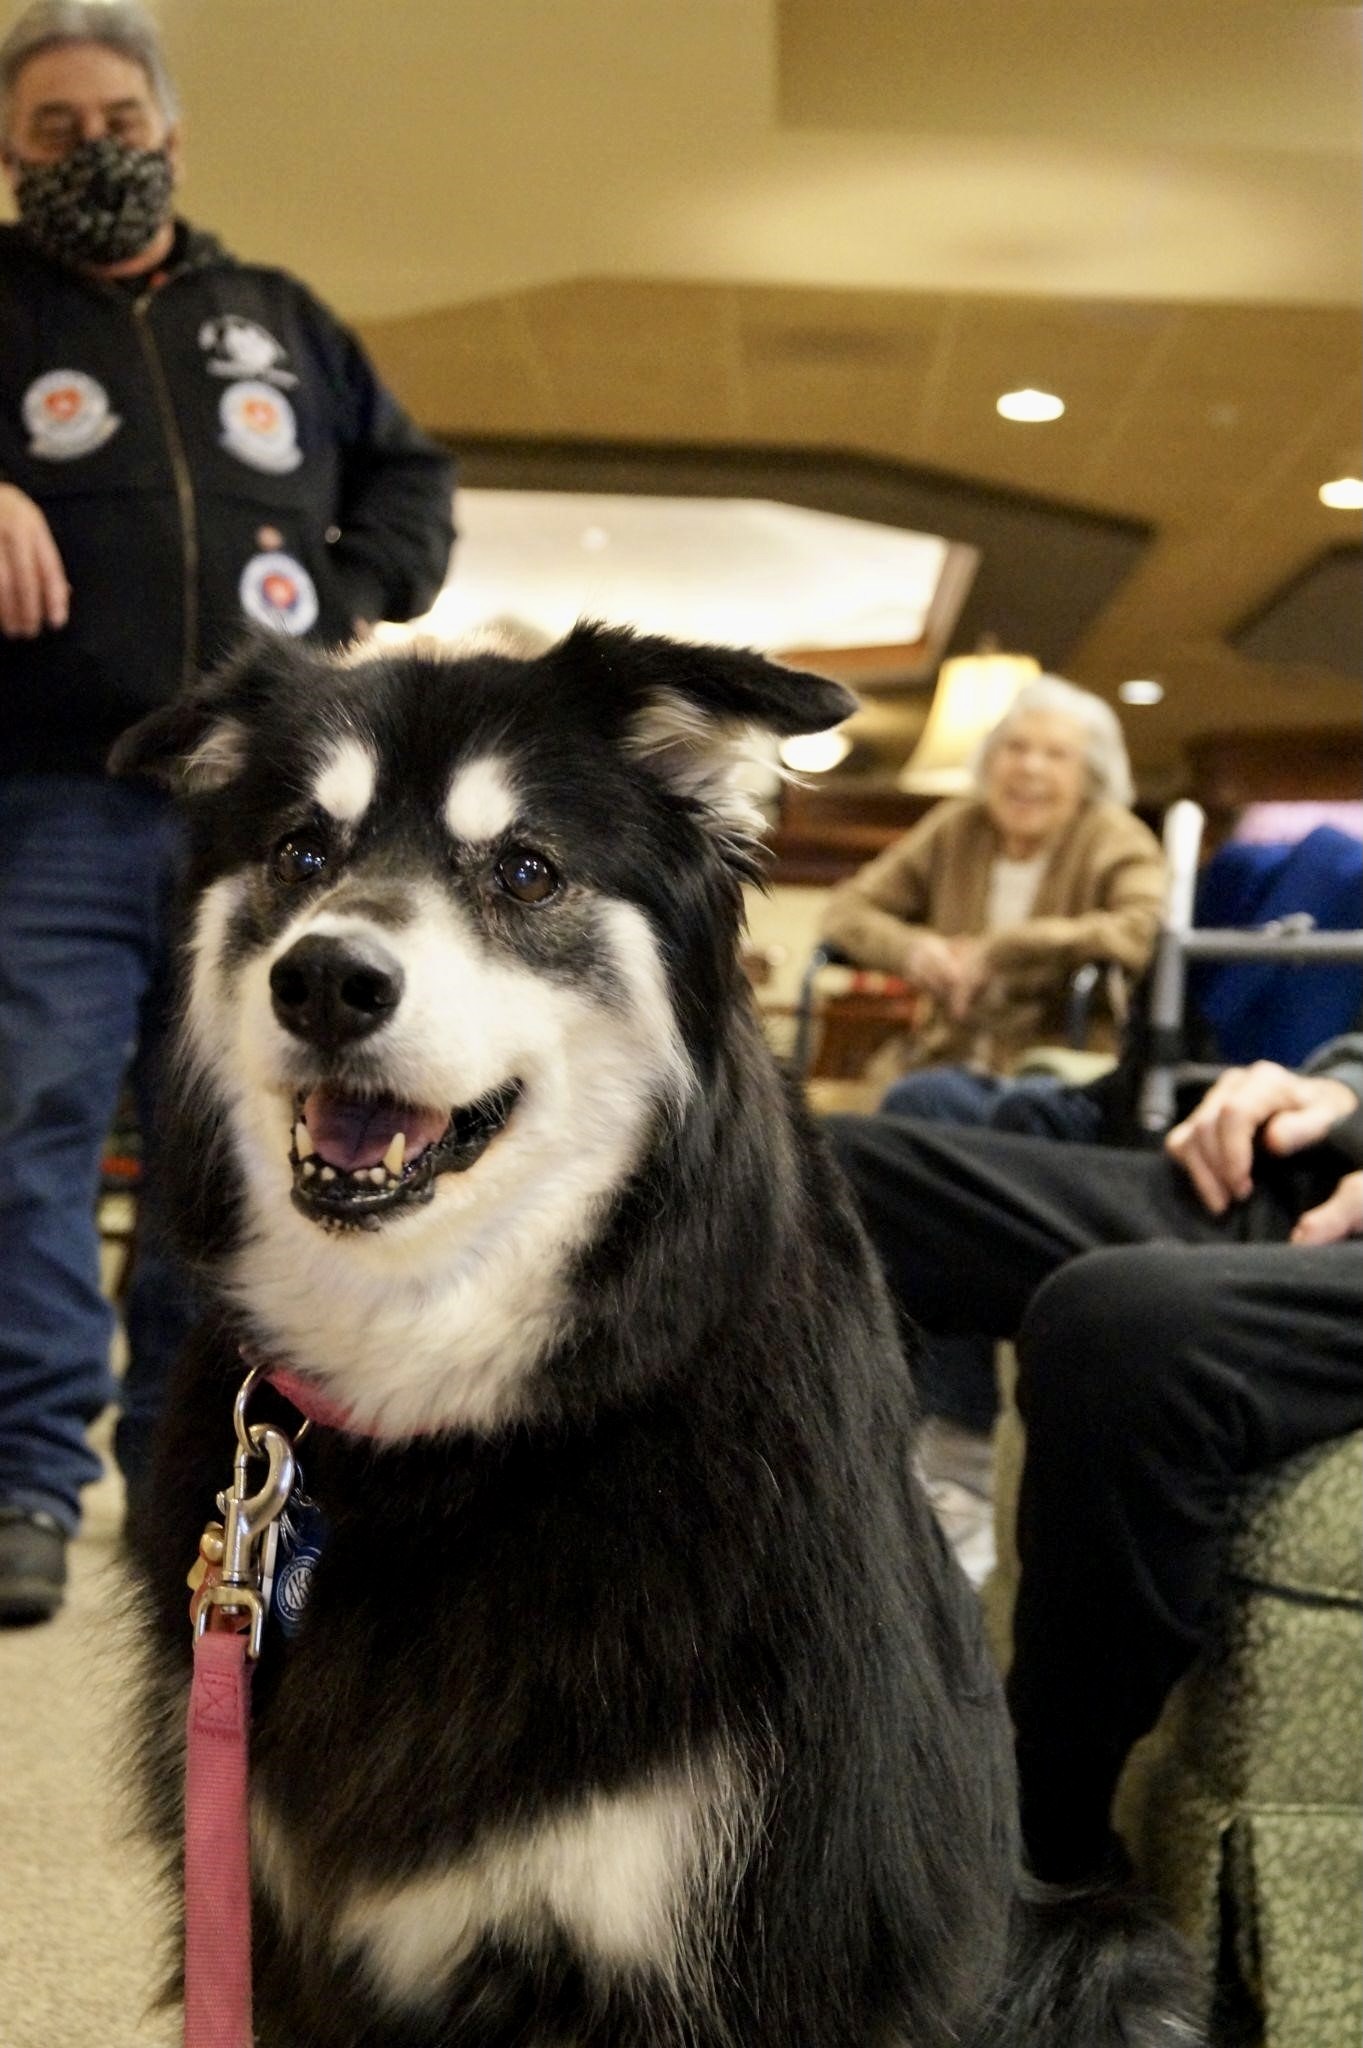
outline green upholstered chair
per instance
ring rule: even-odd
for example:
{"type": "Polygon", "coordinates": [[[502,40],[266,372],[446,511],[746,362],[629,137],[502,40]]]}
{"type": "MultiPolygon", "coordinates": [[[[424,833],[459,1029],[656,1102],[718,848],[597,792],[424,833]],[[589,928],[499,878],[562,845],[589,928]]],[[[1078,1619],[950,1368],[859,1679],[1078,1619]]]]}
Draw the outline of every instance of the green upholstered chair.
{"type": "MultiPolygon", "coordinates": [[[[1142,1874],[1215,1970],[1229,2020],[1226,2038],[1276,2048],[1357,2048],[1363,2041],[1363,1436],[1362,1432],[1298,1457],[1248,1486],[1241,1501],[1214,1643],[1177,1690],[1156,1730],[1134,1752],[1119,1795],[1117,1820],[1142,1874]]],[[[998,1427],[996,1507],[999,1523],[999,1566],[983,1597],[995,1646],[1005,1657],[1016,1565],[1012,1528],[1023,1446],[1021,1423],[1009,1399],[998,1427]]]]}

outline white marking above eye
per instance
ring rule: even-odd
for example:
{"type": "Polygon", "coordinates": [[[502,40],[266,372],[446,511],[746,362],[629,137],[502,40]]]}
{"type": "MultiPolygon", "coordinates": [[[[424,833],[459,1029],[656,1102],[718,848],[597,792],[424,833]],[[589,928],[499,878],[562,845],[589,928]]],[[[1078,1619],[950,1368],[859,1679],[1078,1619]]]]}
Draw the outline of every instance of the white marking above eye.
{"type": "Polygon", "coordinates": [[[444,805],[445,822],[453,837],[475,844],[483,844],[494,840],[511,828],[519,811],[517,796],[504,764],[496,756],[485,756],[463,766],[454,774],[444,805]]]}
{"type": "Polygon", "coordinates": [[[314,783],[314,797],[319,807],[340,823],[353,826],[363,817],[373,797],[377,778],[377,761],[371,749],[356,737],[348,736],[338,741],[323,761],[314,783]]]}

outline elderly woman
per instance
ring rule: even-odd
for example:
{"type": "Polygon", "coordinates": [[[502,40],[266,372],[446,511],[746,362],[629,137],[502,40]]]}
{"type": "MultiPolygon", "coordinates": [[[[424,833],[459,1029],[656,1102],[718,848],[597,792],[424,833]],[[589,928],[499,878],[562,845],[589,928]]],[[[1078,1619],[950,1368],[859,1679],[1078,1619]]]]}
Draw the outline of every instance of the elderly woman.
{"type": "MultiPolygon", "coordinates": [[[[824,936],[859,963],[902,976],[932,999],[927,1021],[915,1038],[893,1049],[899,1069],[914,1068],[890,1087],[880,1107],[894,1116],[971,1123],[1070,1140],[1097,1139],[1103,1111],[1088,1090],[1006,1077],[1027,1047],[1062,1035],[1067,982],[1077,965],[1097,960],[1138,974],[1151,952],[1163,899],[1163,861],[1157,840],[1129,809],[1133,783],[1116,714],[1102,700],[1058,678],[1042,677],[1025,686],[979,750],[975,797],[939,803],[915,828],[834,894],[825,919],[824,936]]],[[[938,1516],[966,1572],[978,1583],[993,1560],[991,1428],[997,1404],[993,1343],[985,1338],[936,1336],[912,1342],[920,1398],[927,1421],[918,1456],[938,1516]]],[[[866,1119],[867,1144],[893,1143],[890,1124],[866,1119]]],[[[867,1210],[873,1237],[888,1224],[867,1210]]]]}
{"type": "Polygon", "coordinates": [[[1043,676],[1026,685],[979,750],[975,796],[939,803],[915,828],[832,894],[823,935],[858,964],[899,975],[930,997],[930,1014],[918,1033],[877,1058],[883,1071],[951,1067],[951,1073],[914,1076],[890,1090],[882,1106],[892,1111],[974,1121],[987,1119],[1003,1082],[1027,1047],[1062,1036],[1068,982],[1076,966],[1091,960],[1139,974],[1152,950],[1163,897],[1164,870],[1159,842],[1129,809],[1133,782],[1117,716],[1103,700],[1059,678],[1043,676]]]}

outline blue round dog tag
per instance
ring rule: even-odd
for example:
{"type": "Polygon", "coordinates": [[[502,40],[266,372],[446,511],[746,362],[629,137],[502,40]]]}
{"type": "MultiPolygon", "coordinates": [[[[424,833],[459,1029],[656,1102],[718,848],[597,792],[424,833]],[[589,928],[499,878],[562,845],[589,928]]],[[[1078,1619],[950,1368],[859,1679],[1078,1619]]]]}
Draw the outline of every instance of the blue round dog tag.
{"type": "Polygon", "coordinates": [[[305,1499],[291,1503],[280,1520],[280,1532],[270,1604],[270,1618],[275,1621],[286,1640],[295,1636],[301,1623],[311,1591],[312,1578],[325,1541],[326,1525],[321,1510],[312,1502],[305,1499]]]}

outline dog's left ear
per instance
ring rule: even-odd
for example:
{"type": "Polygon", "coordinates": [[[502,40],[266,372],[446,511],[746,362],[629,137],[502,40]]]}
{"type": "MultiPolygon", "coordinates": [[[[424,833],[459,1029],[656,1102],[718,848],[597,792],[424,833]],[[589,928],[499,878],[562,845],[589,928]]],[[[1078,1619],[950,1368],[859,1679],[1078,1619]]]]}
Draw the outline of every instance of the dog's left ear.
{"type": "Polygon", "coordinates": [[[842,722],[857,708],[857,699],[839,684],[803,671],[786,669],[750,651],[710,645],[691,645],[585,622],[576,627],[553,657],[595,673],[624,705],[626,749],[670,788],[699,807],[729,851],[761,834],[763,819],[741,781],[759,735],[782,737],[820,731],[842,722]]]}

